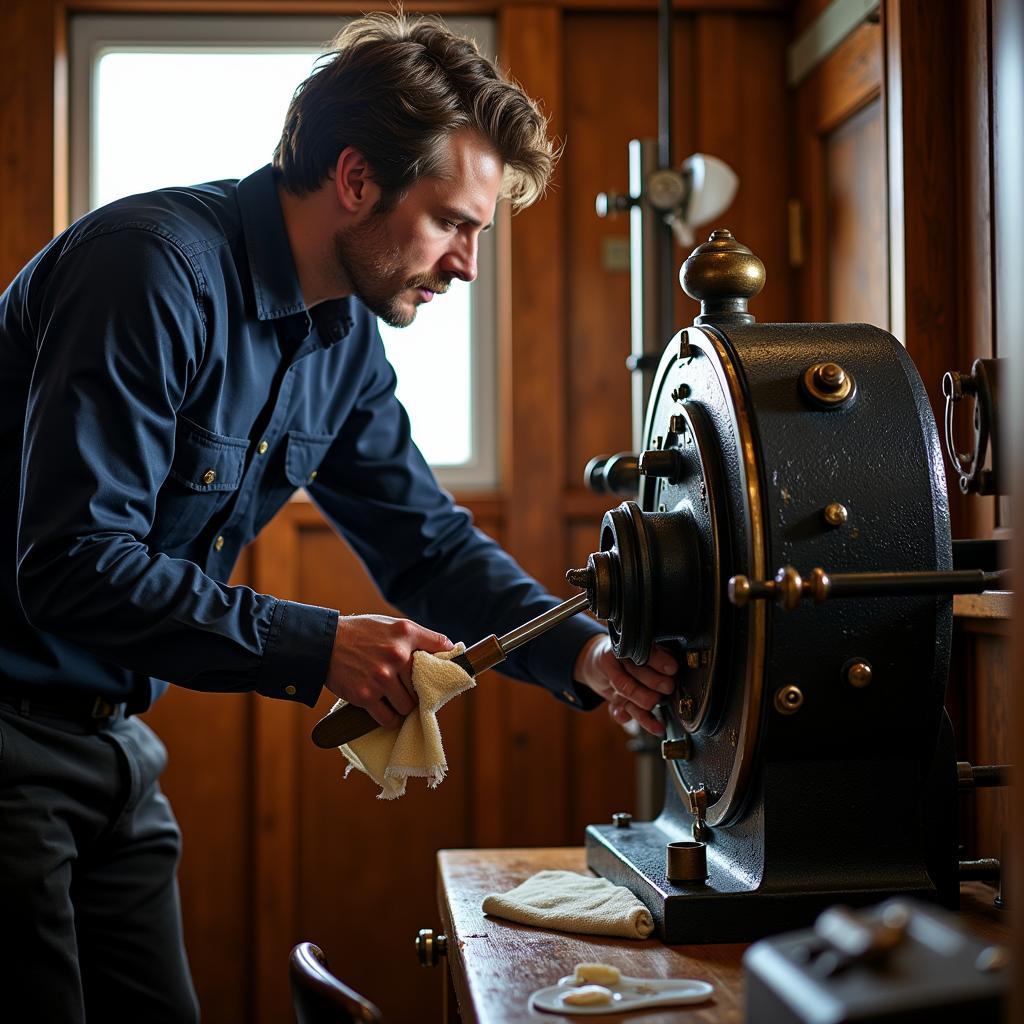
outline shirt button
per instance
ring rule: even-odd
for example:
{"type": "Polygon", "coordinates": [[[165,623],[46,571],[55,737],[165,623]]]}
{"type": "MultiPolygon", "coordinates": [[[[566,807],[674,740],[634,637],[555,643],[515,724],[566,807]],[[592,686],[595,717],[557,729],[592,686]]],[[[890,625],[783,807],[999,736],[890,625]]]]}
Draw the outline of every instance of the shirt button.
{"type": "Polygon", "coordinates": [[[309,479],[310,482],[312,482],[316,479],[317,475],[317,470],[313,470],[310,474],[309,479]]]}
{"type": "Polygon", "coordinates": [[[214,483],[217,477],[216,471],[211,468],[205,471],[202,478],[203,483],[209,485],[214,483]]]}
{"type": "Polygon", "coordinates": [[[285,693],[290,696],[293,696],[297,693],[295,685],[289,685],[285,687],[285,693]]]}
{"type": "Polygon", "coordinates": [[[216,551],[221,551],[224,545],[224,540],[225,540],[223,535],[219,535],[214,542],[214,546],[216,551]]]}
{"type": "Polygon", "coordinates": [[[257,450],[258,454],[262,455],[266,453],[269,448],[269,444],[266,440],[262,440],[259,444],[257,450]]]}
{"type": "Polygon", "coordinates": [[[568,690],[563,690],[562,694],[566,699],[568,701],[572,703],[578,703],[578,698],[568,690]]]}

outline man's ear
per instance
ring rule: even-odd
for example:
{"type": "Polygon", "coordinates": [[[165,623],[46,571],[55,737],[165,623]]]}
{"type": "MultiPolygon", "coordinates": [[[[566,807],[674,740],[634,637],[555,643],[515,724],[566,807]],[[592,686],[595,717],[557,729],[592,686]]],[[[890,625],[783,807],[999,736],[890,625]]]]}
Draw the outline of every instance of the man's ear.
{"type": "Polygon", "coordinates": [[[339,203],[346,212],[355,215],[365,214],[372,210],[380,197],[380,188],[373,179],[370,167],[363,154],[351,146],[343,149],[339,155],[335,169],[334,181],[336,193],[339,203]]]}

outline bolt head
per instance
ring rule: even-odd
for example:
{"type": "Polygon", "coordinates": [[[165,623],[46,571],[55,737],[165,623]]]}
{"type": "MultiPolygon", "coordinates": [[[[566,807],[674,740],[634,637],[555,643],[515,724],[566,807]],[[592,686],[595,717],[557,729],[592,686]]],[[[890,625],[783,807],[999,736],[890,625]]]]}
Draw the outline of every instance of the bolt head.
{"type": "Polygon", "coordinates": [[[803,692],[796,686],[791,684],[781,687],[775,694],[774,702],[776,710],[781,714],[788,715],[795,713],[802,705],[804,701],[803,692]]]}
{"type": "Polygon", "coordinates": [[[864,661],[855,661],[847,671],[847,679],[850,684],[857,688],[862,688],[867,686],[871,681],[873,672],[870,664],[864,661]]]}
{"type": "Polygon", "coordinates": [[[844,505],[838,502],[830,502],[824,509],[824,517],[827,524],[831,526],[837,527],[846,523],[848,519],[848,510],[844,505]]]}
{"type": "Polygon", "coordinates": [[[846,379],[846,373],[840,365],[830,362],[819,365],[815,375],[819,386],[824,390],[834,392],[840,390],[846,379]]]}

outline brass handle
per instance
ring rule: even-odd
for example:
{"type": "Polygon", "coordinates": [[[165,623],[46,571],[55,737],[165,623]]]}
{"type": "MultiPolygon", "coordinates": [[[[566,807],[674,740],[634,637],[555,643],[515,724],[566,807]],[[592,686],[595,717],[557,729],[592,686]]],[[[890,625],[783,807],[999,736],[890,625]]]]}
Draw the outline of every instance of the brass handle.
{"type": "Polygon", "coordinates": [[[416,953],[422,967],[434,967],[438,965],[440,958],[447,955],[447,937],[443,934],[437,934],[431,929],[420,929],[415,940],[416,953]]]}

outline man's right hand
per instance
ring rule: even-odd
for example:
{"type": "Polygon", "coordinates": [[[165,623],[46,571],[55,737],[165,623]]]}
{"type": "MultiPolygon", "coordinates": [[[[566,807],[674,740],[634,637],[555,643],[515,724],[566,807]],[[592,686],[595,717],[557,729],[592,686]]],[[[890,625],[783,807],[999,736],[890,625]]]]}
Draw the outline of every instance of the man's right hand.
{"type": "Polygon", "coordinates": [[[395,726],[415,707],[417,701],[411,680],[413,652],[423,650],[432,653],[451,649],[454,644],[444,635],[420,626],[410,620],[368,614],[339,617],[332,656],[325,685],[335,694],[350,703],[365,708],[380,725],[395,726]]]}

